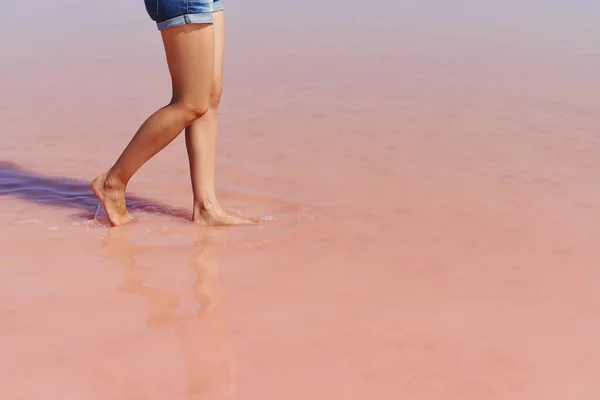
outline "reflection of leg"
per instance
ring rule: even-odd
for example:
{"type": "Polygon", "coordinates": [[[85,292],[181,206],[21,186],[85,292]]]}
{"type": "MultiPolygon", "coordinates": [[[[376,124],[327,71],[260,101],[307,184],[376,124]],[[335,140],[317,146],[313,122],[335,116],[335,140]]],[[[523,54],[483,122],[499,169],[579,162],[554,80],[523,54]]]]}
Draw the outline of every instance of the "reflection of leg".
{"type": "Polygon", "coordinates": [[[108,229],[107,237],[103,240],[102,245],[103,253],[109,258],[117,262],[117,266],[127,271],[128,270],[134,267],[134,262],[135,250],[129,241],[128,234],[128,227],[123,227],[120,229],[108,229]]]}
{"type": "Polygon", "coordinates": [[[163,327],[171,324],[174,320],[176,311],[179,306],[181,299],[179,295],[175,293],[148,287],[143,287],[139,292],[147,301],[147,305],[149,312],[147,320],[147,324],[151,327],[163,327]]]}
{"type": "Polygon", "coordinates": [[[201,306],[200,314],[210,313],[218,305],[222,299],[218,281],[219,277],[218,263],[212,248],[210,245],[198,248],[198,254],[191,258],[189,265],[196,275],[196,280],[192,288],[194,296],[201,306]]]}
{"type": "Polygon", "coordinates": [[[215,12],[214,17],[214,28],[215,48],[214,69],[213,80],[208,112],[189,126],[186,130],[186,143],[189,161],[194,198],[194,205],[193,218],[195,222],[219,225],[227,225],[248,224],[252,221],[229,214],[223,210],[216,197],[215,186],[215,169],[218,122],[217,116],[223,85],[223,70],[225,43],[224,12],[215,12]]]}
{"type": "Polygon", "coordinates": [[[117,289],[121,291],[142,296],[147,302],[148,313],[147,322],[148,326],[155,327],[164,326],[173,322],[175,313],[180,303],[181,299],[178,294],[142,285],[148,276],[154,271],[153,267],[136,266],[126,271],[126,277],[117,289]]]}
{"type": "Polygon", "coordinates": [[[214,33],[212,24],[190,24],[163,30],[162,36],[173,87],[173,97],[169,105],[157,111],[144,122],[114,165],[109,171],[95,179],[92,184],[92,189],[103,205],[111,224],[120,225],[129,222],[131,218],[127,211],[124,194],[126,186],[131,178],[146,162],[170,143],[192,122],[206,114],[209,108],[209,98],[213,80],[214,60],[214,33]]]}
{"type": "Polygon", "coordinates": [[[201,309],[198,315],[182,319],[177,324],[177,334],[184,353],[187,377],[187,386],[188,400],[221,400],[230,399],[232,382],[233,361],[232,352],[228,344],[227,332],[222,313],[223,307],[223,297],[222,290],[219,280],[219,271],[217,257],[207,237],[200,239],[197,244],[197,252],[189,261],[189,266],[197,277],[193,287],[194,296],[201,305],[201,309]]]}
{"type": "Polygon", "coordinates": [[[125,279],[117,286],[117,290],[123,292],[138,293],[146,278],[153,272],[154,268],[135,265],[135,256],[138,251],[130,242],[128,237],[129,227],[125,226],[118,229],[108,229],[108,234],[103,244],[104,250],[111,258],[117,262],[117,266],[125,271],[125,279]]]}
{"type": "Polygon", "coordinates": [[[126,269],[126,275],[123,281],[117,286],[117,290],[121,292],[134,293],[140,293],[143,287],[143,283],[147,278],[154,271],[154,267],[132,265],[131,268],[126,269]]]}
{"type": "Polygon", "coordinates": [[[135,255],[140,250],[131,244],[128,237],[128,227],[122,227],[117,229],[109,229],[108,237],[105,242],[105,251],[110,254],[111,258],[118,261],[118,266],[125,270],[125,276],[122,282],[118,285],[116,289],[121,292],[139,295],[143,297],[147,302],[149,312],[147,321],[150,326],[158,326],[166,324],[172,321],[175,312],[180,302],[180,298],[177,294],[156,289],[144,286],[144,282],[147,278],[155,269],[155,267],[135,265],[135,255]]]}

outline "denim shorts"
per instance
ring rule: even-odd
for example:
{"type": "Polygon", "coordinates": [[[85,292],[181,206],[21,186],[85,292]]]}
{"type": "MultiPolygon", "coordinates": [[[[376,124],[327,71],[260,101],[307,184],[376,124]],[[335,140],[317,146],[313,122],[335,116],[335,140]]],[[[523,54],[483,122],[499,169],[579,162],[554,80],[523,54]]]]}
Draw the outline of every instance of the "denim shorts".
{"type": "Polygon", "coordinates": [[[186,24],[203,23],[214,23],[212,12],[223,11],[222,0],[144,0],[147,11],[151,19],[155,21],[159,30],[161,30],[186,24]]]}

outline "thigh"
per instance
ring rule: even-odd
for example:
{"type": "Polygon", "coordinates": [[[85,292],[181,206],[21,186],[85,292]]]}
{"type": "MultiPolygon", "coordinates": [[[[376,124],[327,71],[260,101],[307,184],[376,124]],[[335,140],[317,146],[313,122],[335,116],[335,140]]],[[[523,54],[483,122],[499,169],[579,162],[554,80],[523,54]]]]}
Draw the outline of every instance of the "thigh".
{"type": "Polygon", "coordinates": [[[218,93],[222,90],[223,80],[223,72],[225,49],[225,36],[224,13],[223,11],[213,13],[214,25],[215,53],[214,66],[214,74],[213,79],[215,88],[218,93]]]}
{"type": "Polygon", "coordinates": [[[198,106],[202,106],[209,101],[210,94],[213,82],[215,57],[215,45],[214,28],[212,24],[186,24],[181,26],[166,29],[161,32],[165,49],[166,56],[173,87],[173,97],[175,101],[183,101],[192,103],[198,106]]]}

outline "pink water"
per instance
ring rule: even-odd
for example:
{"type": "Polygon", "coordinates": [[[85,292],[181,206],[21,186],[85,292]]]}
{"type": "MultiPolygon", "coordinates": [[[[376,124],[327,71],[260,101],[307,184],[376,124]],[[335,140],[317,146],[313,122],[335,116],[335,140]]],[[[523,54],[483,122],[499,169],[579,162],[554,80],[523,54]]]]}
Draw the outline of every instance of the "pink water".
{"type": "Polygon", "coordinates": [[[86,183],[112,163],[146,116],[169,99],[169,81],[158,34],[139,2],[61,0],[42,4],[10,2],[0,14],[0,315],[0,398],[4,400],[255,399],[448,399],[592,399],[600,396],[600,293],[597,288],[600,277],[600,51],[599,6],[592,1],[556,2],[446,2],[332,1],[318,6],[269,0],[231,1],[227,13],[228,43],[218,162],[218,190],[227,209],[264,220],[258,228],[204,229],[189,224],[191,193],[182,137],[144,167],[131,184],[132,208],[139,222],[116,230],[94,219],[98,206],[86,183]]]}

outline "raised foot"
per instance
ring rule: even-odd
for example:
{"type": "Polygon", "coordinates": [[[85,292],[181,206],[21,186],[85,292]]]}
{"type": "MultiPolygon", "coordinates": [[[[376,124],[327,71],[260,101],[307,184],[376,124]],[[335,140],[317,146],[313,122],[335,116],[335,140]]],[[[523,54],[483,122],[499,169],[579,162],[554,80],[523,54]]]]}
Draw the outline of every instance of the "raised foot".
{"type": "Polygon", "coordinates": [[[126,224],[132,221],[133,217],[129,213],[126,206],[125,193],[125,189],[123,185],[117,185],[112,181],[107,173],[99,176],[92,181],[91,186],[94,193],[101,203],[112,226],[118,226],[126,224]]]}

